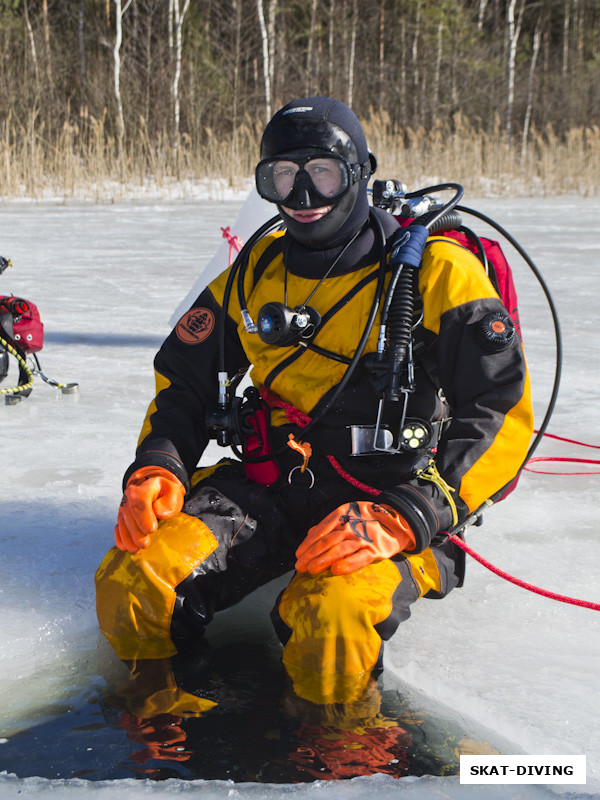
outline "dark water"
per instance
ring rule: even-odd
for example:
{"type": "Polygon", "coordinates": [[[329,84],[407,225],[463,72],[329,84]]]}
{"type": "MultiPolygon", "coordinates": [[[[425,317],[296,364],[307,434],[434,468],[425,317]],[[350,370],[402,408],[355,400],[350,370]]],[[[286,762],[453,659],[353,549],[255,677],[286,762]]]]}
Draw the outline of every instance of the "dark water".
{"type": "Polygon", "coordinates": [[[292,783],[328,779],[341,779],[381,772],[395,777],[458,774],[458,753],[517,752],[511,744],[508,750],[494,735],[406,693],[389,675],[374,683],[362,701],[350,705],[316,706],[297,697],[289,688],[280,664],[280,646],[272,640],[241,639],[217,643],[193,657],[138,664],[132,672],[114,658],[90,658],[88,674],[80,674],[61,704],[45,710],[44,718],[34,719],[0,745],[0,768],[21,777],[72,778],[103,780],[123,778],[232,780],[238,782],[292,783]]]}

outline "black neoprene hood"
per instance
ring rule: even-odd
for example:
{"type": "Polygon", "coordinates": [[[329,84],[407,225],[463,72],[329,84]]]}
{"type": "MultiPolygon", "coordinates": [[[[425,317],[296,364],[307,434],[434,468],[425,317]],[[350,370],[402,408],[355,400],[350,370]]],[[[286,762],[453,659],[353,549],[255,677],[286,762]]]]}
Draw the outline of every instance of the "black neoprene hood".
{"type": "Polygon", "coordinates": [[[362,127],[353,112],[341,102],[331,98],[315,97],[293,101],[278,111],[266,127],[261,143],[261,159],[270,158],[302,149],[313,148],[335,153],[344,157],[351,163],[362,163],[369,160],[369,153],[362,127]]]}
{"type": "MultiPolygon", "coordinates": [[[[277,112],[267,126],[262,137],[260,154],[261,160],[308,150],[331,152],[343,157],[351,164],[368,164],[372,162],[362,126],[350,108],[338,100],[327,97],[308,97],[292,101],[277,112]]],[[[286,214],[282,207],[277,206],[291,236],[309,248],[317,250],[329,248],[348,241],[365,223],[369,214],[367,191],[368,177],[364,177],[350,187],[346,194],[335,203],[333,209],[319,221],[311,223],[298,222],[286,214]]]]}

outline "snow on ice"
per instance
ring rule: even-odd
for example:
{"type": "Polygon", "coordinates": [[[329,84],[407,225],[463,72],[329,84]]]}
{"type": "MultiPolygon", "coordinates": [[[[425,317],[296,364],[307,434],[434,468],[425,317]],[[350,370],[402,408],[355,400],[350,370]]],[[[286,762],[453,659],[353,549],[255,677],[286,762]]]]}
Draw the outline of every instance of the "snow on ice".
{"type": "MultiPolygon", "coordinates": [[[[67,396],[37,380],[31,397],[13,406],[0,405],[2,492],[0,511],[0,720],[0,799],[52,796],[58,800],[93,796],[130,798],[198,796],[207,799],[296,797],[306,800],[361,798],[376,791],[381,798],[521,798],[545,800],[560,792],[557,786],[460,786],[457,778],[392,779],[382,775],[348,781],[282,786],[222,782],[45,780],[2,774],[2,741],[59,701],[97,638],[93,584],[94,570],[111,543],[122,473],[130,462],[146,407],[153,395],[152,359],[177,310],[216,251],[227,258],[221,227],[247,237],[255,220],[234,224],[241,202],[237,201],[134,202],[111,205],[6,203],[0,206],[0,252],[15,264],[0,277],[0,292],[25,296],[38,305],[47,331],[44,350],[39,354],[43,371],[63,382],[78,381],[80,393],[67,396]]],[[[421,692],[467,714],[532,754],[587,754],[587,785],[560,789],[568,797],[600,794],[600,741],[598,671],[600,660],[599,613],[545,599],[500,580],[470,559],[465,587],[442,601],[421,601],[387,648],[387,667],[421,692]]],[[[559,312],[564,340],[563,383],[549,432],[599,446],[600,342],[597,331],[600,200],[567,197],[464,201],[495,217],[527,249],[547,280],[559,312]]],[[[471,530],[467,541],[489,560],[524,580],[565,595],[600,602],[599,475],[561,476],[524,473],[517,492],[485,514],[485,526],[471,530]]],[[[540,422],[552,386],[554,343],[552,323],[543,295],[530,272],[507,246],[515,274],[537,417],[540,422]]],[[[537,455],[595,458],[596,452],[545,438],[537,455]]],[[[222,453],[214,445],[204,457],[207,464],[222,453]]],[[[556,464],[549,469],[577,471],[580,465],[556,464]]],[[[489,233],[483,224],[471,222],[482,235],[489,233]]]]}

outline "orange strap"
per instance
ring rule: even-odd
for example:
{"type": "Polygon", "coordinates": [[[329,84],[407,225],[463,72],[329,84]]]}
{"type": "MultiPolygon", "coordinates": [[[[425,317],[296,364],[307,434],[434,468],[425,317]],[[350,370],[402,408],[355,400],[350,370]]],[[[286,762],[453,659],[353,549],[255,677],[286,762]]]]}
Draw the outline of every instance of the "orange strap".
{"type": "Polygon", "coordinates": [[[301,467],[302,474],[306,469],[309,460],[312,454],[312,448],[309,442],[300,442],[295,439],[293,434],[289,434],[287,444],[302,455],[303,459],[303,463],[301,467]]]}

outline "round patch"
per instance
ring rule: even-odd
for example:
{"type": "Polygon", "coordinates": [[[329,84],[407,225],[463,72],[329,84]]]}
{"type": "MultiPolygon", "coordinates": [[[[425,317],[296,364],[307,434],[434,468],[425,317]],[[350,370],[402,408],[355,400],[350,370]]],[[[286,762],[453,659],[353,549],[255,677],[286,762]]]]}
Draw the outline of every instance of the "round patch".
{"type": "Polygon", "coordinates": [[[515,335],[515,326],[508,314],[498,313],[493,312],[486,315],[480,322],[478,332],[478,337],[482,345],[487,349],[493,352],[499,352],[504,350],[509,347],[513,340],[515,335]]]}
{"type": "Polygon", "coordinates": [[[176,329],[177,337],[183,342],[187,344],[197,344],[206,340],[213,331],[215,323],[215,315],[210,309],[204,308],[193,308],[184,315],[177,324],[176,329]]]}

